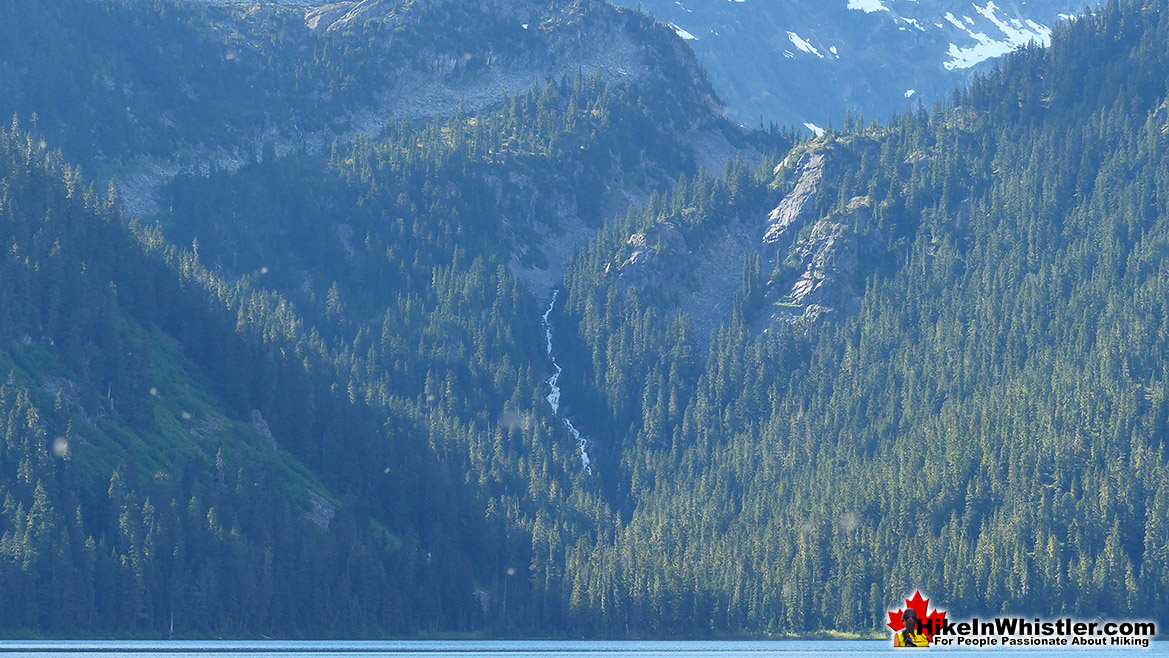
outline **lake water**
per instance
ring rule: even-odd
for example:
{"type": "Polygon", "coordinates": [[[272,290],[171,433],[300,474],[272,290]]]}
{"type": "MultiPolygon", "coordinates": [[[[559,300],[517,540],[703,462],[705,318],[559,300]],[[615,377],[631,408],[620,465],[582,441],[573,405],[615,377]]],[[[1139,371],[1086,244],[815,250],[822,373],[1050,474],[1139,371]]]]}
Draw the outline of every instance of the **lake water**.
{"type": "MultiPolygon", "coordinates": [[[[203,656],[222,658],[253,656],[272,658],[605,658],[613,657],[646,658],[696,658],[702,656],[717,658],[786,658],[838,656],[866,658],[878,653],[895,653],[887,641],[668,641],[664,642],[616,641],[411,641],[365,642],[206,641],[198,642],[170,641],[52,641],[18,642],[0,642],[0,655],[16,655],[40,658],[87,656],[97,658],[129,658],[203,656]]],[[[959,656],[1023,656],[1027,658],[1053,658],[1071,653],[1087,656],[1101,654],[1143,656],[1154,655],[1169,656],[1169,642],[1152,643],[1151,649],[1081,650],[1002,650],[959,650],[938,647],[931,650],[959,656]]]]}

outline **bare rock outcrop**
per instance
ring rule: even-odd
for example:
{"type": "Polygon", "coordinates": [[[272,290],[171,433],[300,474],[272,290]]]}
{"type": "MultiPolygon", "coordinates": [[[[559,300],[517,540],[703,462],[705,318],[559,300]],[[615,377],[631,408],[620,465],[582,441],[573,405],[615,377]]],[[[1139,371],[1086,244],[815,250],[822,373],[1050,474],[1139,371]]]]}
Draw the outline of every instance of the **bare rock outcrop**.
{"type": "Polygon", "coordinates": [[[772,273],[765,287],[763,321],[768,324],[778,321],[813,321],[833,312],[854,310],[859,297],[858,267],[866,256],[885,249],[885,236],[874,226],[871,199],[861,196],[853,197],[844,208],[834,208],[824,215],[818,210],[818,197],[828,188],[838,185],[833,173],[835,161],[855,158],[868,144],[862,140],[850,138],[845,140],[820,142],[803,153],[793,168],[795,180],[789,191],[769,214],[764,228],[763,249],[764,265],[771,267],[772,273]]]}
{"type": "Polygon", "coordinates": [[[797,232],[809,221],[814,219],[816,199],[822,182],[826,158],[824,153],[817,151],[808,151],[797,162],[798,177],[794,187],[768,215],[763,240],[766,255],[774,257],[775,253],[789,245],[793,234],[797,232]]]}
{"type": "Polygon", "coordinates": [[[276,440],[270,429],[268,424],[262,413],[256,409],[252,409],[250,415],[249,421],[252,426],[265,442],[274,449],[278,448],[276,440]]]}
{"type": "Polygon", "coordinates": [[[691,316],[700,343],[731,314],[736,293],[741,290],[748,254],[759,254],[761,271],[766,279],[759,301],[746,311],[757,331],[779,322],[812,322],[835,314],[852,312],[857,308],[865,265],[885,252],[887,239],[875,224],[871,199],[856,195],[846,204],[835,203],[826,209],[824,200],[839,198],[841,172],[854,165],[872,145],[871,139],[850,136],[820,139],[793,153],[775,170],[778,198],[769,212],[760,212],[763,222],[747,218],[712,225],[706,235],[686,235],[667,221],[629,236],[625,247],[605,269],[620,285],[653,291],[691,316]]]}
{"type": "Polygon", "coordinates": [[[337,506],[309,487],[307,491],[311,507],[312,508],[304,513],[305,518],[318,526],[325,531],[330,527],[331,523],[337,512],[337,506]]]}
{"type": "Polygon", "coordinates": [[[884,246],[884,237],[872,229],[872,214],[870,200],[866,197],[854,197],[844,212],[836,212],[812,223],[805,237],[799,237],[787,251],[785,258],[768,284],[765,296],[772,321],[799,318],[812,321],[827,313],[852,310],[857,303],[856,276],[861,254],[860,236],[864,236],[867,247],[884,246]]]}
{"type": "Polygon", "coordinates": [[[655,224],[644,231],[635,233],[629,237],[626,243],[628,252],[618,265],[608,268],[611,272],[615,270],[619,282],[627,286],[663,288],[676,283],[684,276],[688,254],[685,239],[680,230],[673,223],[663,222],[655,224]]]}

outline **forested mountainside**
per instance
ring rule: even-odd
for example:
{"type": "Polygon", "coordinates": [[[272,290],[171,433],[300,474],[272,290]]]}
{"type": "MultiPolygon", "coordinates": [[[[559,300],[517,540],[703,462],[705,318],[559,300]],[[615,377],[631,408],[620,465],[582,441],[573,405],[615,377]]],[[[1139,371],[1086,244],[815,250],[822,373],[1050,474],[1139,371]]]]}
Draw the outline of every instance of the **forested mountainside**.
{"type": "Polygon", "coordinates": [[[722,119],[702,73],[676,36],[642,16],[594,2],[558,8],[540,3],[363,3],[364,14],[334,16],[255,6],[194,8],[172,3],[79,0],[63,3],[12,2],[12,16],[46,38],[5,38],[0,66],[12,91],[3,99],[15,116],[3,139],[4,261],[2,347],[6,428],[0,573],[6,590],[4,632],[54,634],[380,635],[443,631],[560,632],[592,616],[566,589],[564,561],[612,540],[613,518],[595,485],[582,478],[578,448],[542,397],[545,362],[538,301],[560,277],[573,249],[609,214],[726,152],[758,153],[791,141],[781,134],[748,136],[722,119]],[[419,104],[420,94],[451,95],[461,102],[419,104]],[[120,180],[133,199],[91,180],[120,180]],[[627,48],[596,49],[601,36],[627,48]]]}
{"type": "Polygon", "coordinates": [[[0,39],[0,78],[14,91],[0,99],[17,118],[0,139],[0,313],[1,410],[7,439],[0,446],[0,584],[0,630],[20,635],[379,636],[448,632],[590,636],[764,635],[879,628],[887,605],[916,586],[960,612],[1017,610],[1162,617],[1169,592],[1166,465],[1165,296],[1168,11],[1163,0],[1119,2],[1055,32],[1052,49],[1026,48],[944,106],[795,144],[789,131],[746,132],[723,119],[709,83],[680,37],[648,17],[603,3],[388,0],[301,8],[252,3],[218,6],[114,0],[8,1],[10,11],[47,39],[0,39]],[[548,379],[556,369],[564,396],[551,406],[548,379]]]}
{"type": "Polygon", "coordinates": [[[1027,609],[1037,614],[1128,615],[1164,619],[1169,605],[1169,496],[1167,364],[1169,257],[1169,5],[1150,2],[1112,2],[1095,15],[1056,29],[1051,49],[1024,48],[948,102],[882,126],[851,126],[798,147],[774,169],[745,170],[722,180],[694,179],[607,227],[570,267],[560,330],[562,385],[590,436],[605,437],[621,457],[619,468],[594,455],[601,478],[616,483],[613,504],[628,520],[617,541],[629,551],[622,573],[654,575],[630,595],[637,618],[670,628],[762,628],[776,632],[867,625],[901,592],[921,588],[952,611],[968,615],[1027,609]],[[747,245],[735,303],[707,341],[694,318],[709,280],[704,264],[738,234],[747,245]]]}
{"type": "Polygon", "coordinates": [[[1032,41],[1045,46],[1056,23],[1102,4],[1098,1],[1062,0],[819,0],[710,2],[679,0],[620,0],[617,4],[641,8],[674,28],[686,39],[710,74],[731,115],[750,126],[766,121],[812,127],[841,126],[847,114],[887,120],[895,113],[911,112],[920,101],[927,107],[970,81],[972,72],[989,70],[994,60],[1032,41]]]}
{"type": "Polygon", "coordinates": [[[308,337],[295,335],[296,320],[278,298],[243,283],[229,282],[202,267],[195,256],[166,246],[156,229],[126,224],[113,199],[83,186],[77,172],[25,134],[4,131],[1,211],[7,247],[3,265],[3,360],[8,371],[1,395],[6,437],[0,462],[4,502],[1,574],[5,629],[47,633],[162,632],[173,623],[180,632],[219,630],[242,633],[276,629],[419,627],[466,615],[462,586],[475,568],[463,558],[485,530],[481,516],[459,495],[458,481],[427,448],[424,434],[404,418],[393,418],[352,402],[333,385],[328,362],[308,337]],[[441,569],[423,559],[434,551],[448,555],[441,569]]]}

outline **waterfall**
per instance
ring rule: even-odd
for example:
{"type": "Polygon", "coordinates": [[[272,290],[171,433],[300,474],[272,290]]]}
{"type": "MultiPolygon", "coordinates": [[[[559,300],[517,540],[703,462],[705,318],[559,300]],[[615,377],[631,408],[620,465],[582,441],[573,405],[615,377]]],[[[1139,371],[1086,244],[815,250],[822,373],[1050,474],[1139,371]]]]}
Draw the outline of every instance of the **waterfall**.
{"type": "MultiPolygon", "coordinates": [[[[562,371],[553,354],[552,328],[550,319],[558,296],[559,289],[553,291],[552,299],[542,317],[546,340],[546,351],[554,370],[553,374],[546,380],[549,387],[549,392],[546,397],[554,413],[559,415],[561,391],[558,381],[562,371]]],[[[569,418],[563,416],[563,422],[570,433],[576,440],[579,447],[582,466],[586,472],[591,473],[590,459],[586,449],[588,442],[574,426],[569,418]]]]}

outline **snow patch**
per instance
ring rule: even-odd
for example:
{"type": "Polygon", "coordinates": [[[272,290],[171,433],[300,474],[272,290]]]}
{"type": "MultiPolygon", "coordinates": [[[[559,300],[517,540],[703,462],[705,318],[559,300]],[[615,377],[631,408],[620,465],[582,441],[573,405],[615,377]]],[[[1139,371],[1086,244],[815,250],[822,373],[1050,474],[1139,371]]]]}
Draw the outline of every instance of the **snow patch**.
{"type": "MultiPolygon", "coordinates": [[[[948,12],[944,15],[944,19],[952,24],[959,29],[964,31],[969,32],[968,28],[950,12],[948,12]]],[[[941,27],[940,23],[938,27],[941,27]]]]}
{"type": "Polygon", "coordinates": [[[900,17],[901,20],[910,25],[916,29],[924,32],[925,28],[921,26],[919,22],[914,19],[907,17],[900,17]]]}
{"type": "Polygon", "coordinates": [[[1024,24],[1015,21],[1018,28],[1001,20],[996,16],[995,10],[998,9],[993,1],[989,1],[984,8],[974,5],[975,10],[992,23],[1007,36],[1007,40],[1017,47],[1024,45],[1034,40],[1046,46],[1050,40],[1051,32],[1050,28],[1036,23],[1028,18],[1026,22],[1026,29],[1022,29],[1024,24]]]}
{"type": "Polygon", "coordinates": [[[1030,29],[1036,32],[1045,32],[1046,36],[1043,42],[1044,45],[1048,45],[1050,40],[1051,29],[1046,26],[1037,23],[1031,19],[1027,19],[1026,24],[1030,29]]]}
{"type": "MultiPolygon", "coordinates": [[[[943,18],[975,40],[977,44],[963,48],[951,42],[947,54],[950,60],[942,64],[948,70],[970,68],[985,60],[1007,54],[1013,50],[1034,41],[1046,46],[1050,43],[1051,29],[1029,19],[1024,23],[1014,20],[1009,23],[1000,19],[996,13],[997,7],[992,0],[984,6],[973,5],[976,11],[998,29],[1005,38],[995,39],[981,32],[975,32],[951,13],[947,12],[943,18]]],[[[967,22],[974,23],[970,18],[963,16],[967,22]]]]}
{"type": "Polygon", "coordinates": [[[916,89],[908,89],[904,94],[905,99],[906,98],[910,98],[916,93],[916,89]]]}
{"type": "Polygon", "coordinates": [[[873,13],[881,11],[890,11],[880,0],[848,0],[848,9],[863,11],[866,13],[873,13]]]}
{"type": "Polygon", "coordinates": [[[817,137],[824,135],[824,130],[818,126],[814,124],[806,121],[803,125],[809,130],[817,137]]]}
{"type": "Polygon", "coordinates": [[[685,40],[698,40],[698,38],[691,33],[677,25],[671,22],[667,24],[678,34],[678,36],[685,40]]]}
{"type": "Polygon", "coordinates": [[[787,31],[788,38],[799,50],[813,54],[819,58],[823,59],[823,55],[811,44],[807,41],[803,39],[796,33],[791,31],[787,31]]]}

